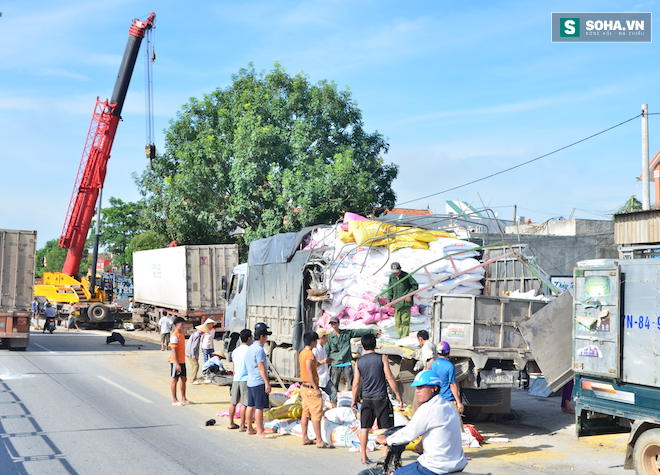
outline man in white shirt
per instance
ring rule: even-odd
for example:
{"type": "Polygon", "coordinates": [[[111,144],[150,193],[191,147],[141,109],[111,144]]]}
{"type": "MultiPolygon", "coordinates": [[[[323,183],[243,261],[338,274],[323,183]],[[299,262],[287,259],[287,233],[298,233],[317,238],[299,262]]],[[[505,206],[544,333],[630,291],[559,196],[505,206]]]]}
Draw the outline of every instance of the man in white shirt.
{"type": "Polygon", "coordinates": [[[248,328],[241,331],[239,336],[241,344],[235,348],[231,354],[234,375],[231,390],[231,404],[229,410],[229,429],[239,429],[240,433],[247,431],[246,422],[246,412],[248,400],[248,390],[247,381],[248,375],[245,363],[245,357],[249,347],[253,343],[252,332],[248,328]],[[236,407],[239,403],[243,405],[240,418],[240,427],[234,423],[234,416],[236,407]]]}
{"type": "Polygon", "coordinates": [[[424,453],[418,458],[416,462],[402,467],[395,471],[395,475],[418,474],[430,475],[451,473],[461,471],[466,467],[467,461],[462,448],[461,425],[455,409],[439,395],[441,382],[434,372],[429,370],[425,370],[417,374],[412,384],[416,390],[416,396],[421,404],[407,425],[388,437],[382,435],[377,438],[378,443],[390,445],[404,445],[421,435],[424,448],[424,453]]]}
{"type": "Polygon", "coordinates": [[[161,351],[169,350],[170,338],[171,331],[173,323],[173,319],[167,315],[163,315],[158,322],[159,327],[160,325],[161,347],[161,351]]]}
{"type": "MultiPolygon", "coordinates": [[[[323,329],[318,329],[316,332],[319,336],[316,347],[311,350],[318,363],[317,372],[319,379],[319,387],[333,399],[333,392],[337,390],[335,388],[330,381],[330,377],[329,364],[332,360],[328,358],[325,346],[327,343],[329,330],[323,329]]],[[[336,403],[334,403],[332,407],[336,407],[336,403]]]]}
{"type": "Polygon", "coordinates": [[[417,338],[420,348],[417,352],[416,356],[417,362],[414,367],[414,371],[421,371],[426,369],[430,369],[430,364],[436,356],[436,349],[430,340],[428,331],[424,330],[417,331],[417,338]]]}

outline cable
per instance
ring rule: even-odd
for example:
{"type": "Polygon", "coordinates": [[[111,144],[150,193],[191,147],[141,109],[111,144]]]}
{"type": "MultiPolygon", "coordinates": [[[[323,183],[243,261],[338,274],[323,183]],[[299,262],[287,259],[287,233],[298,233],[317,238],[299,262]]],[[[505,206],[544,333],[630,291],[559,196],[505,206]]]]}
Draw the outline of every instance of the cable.
{"type": "Polygon", "coordinates": [[[483,177],[434,193],[410,200],[395,204],[396,207],[432,197],[462,188],[508,172],[544,158],[557,153],[614,129],[634,120],[642,115],[641,113],[628,119],[581,139],[534,158],[502,170],[493,173],[483,177]]]}

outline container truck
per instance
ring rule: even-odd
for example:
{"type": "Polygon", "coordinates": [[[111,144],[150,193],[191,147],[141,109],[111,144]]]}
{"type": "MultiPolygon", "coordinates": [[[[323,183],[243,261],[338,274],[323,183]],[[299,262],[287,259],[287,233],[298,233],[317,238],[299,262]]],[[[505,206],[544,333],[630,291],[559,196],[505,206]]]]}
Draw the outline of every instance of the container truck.
{"type": "MultiPolygon", "coordinates": [[[[332,252],[327,252],[331,248],[302,249],[305,236],[312,229],[307,229],[297,233],[284,233],[251,243],[247,262],[234,268],[229,286],[224,350],[228,353],[236,346],[240,330],[253,327],[258,322],[265,322],[273,333],[269,340],[266,350],[274,367],[282,378],[293,381],[299,377],[298,352],[302,347],[302,334],[315,328],[314,322],[322,315],[322,299],[315,290],[327,288],[332,252]]],[[[433,300],[431,322],[432,341],[448,340],[454,349],[452,353],[466,405],[472,413],[505,413],[510,411],[510,390],[527,385],[527,365],[532,358],[529,349],[518,329],[518,323],[531,317],[547,304],[543,301],[502,297],[459,295],[438,295],[433,300]]],[[[400,385],[402,393],[407,400],[413,401],[409,384],[414,377],[415,352],[410,349],[391,345],[381,345],[377,351],[388,355],[393,373],[400,385]]],[[[359,352],[359,346],[354,343],[354,349],[359,352]]],[[[401,261],[403,268],[411,268],[401,261]]]]}
{"type": "Polygon", "coordinates": [[[238,246],[233,244],[220,244],[216,245],[190,245],[134,252],[133,257],[133,292],[132,319],[137,328],[157,328],[157,323],[162,316],[181,316],[187,319],[185,327],[188,331],[204,319],[210,317],[217,321],[221,329],[223,325],[225,312],[225,299],[224,292],[233,269],[238,263],[238,246]]]}
{"type": "Polygon", "coordinates": [[[575,293],[572,306],[563,312],[553,312],[552,319],[559,330],[569,327],[569,331],[555,331],[545,319],[538,319],[526,332],[536,359],[542,370],[550,374],[549,386],[555,390],[574,377],[574,391],[577,437],[615,430],[630,430],[623,467],[635,470],[637,474],[658,474],[660,467],[660,307],[660,261],[652,259],[586,261],[579,263],[574,272],[575,293]]]}
{"type": "Polygon", "coordinates": [[[33,288],[35,264],[36,231],[26,231],[1,229],[0,234],[0,342],[11,350],[24,350],[28,347],[31,315],[31,303],[33,299],[33,288]]]}

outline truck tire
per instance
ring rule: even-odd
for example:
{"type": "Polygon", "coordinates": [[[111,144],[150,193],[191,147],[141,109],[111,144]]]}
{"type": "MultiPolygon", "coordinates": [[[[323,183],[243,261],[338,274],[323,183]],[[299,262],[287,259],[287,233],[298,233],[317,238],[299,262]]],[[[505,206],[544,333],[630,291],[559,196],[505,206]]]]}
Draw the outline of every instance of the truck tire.
{"type": "Polygon", "coordinates": [[[9,343],[9,347],[10,351],[25,351],[27,347],[29,342],[28,339],[24,339],[20,338],[22,339],[11,339],[9,343]]]}
{"type": "Polygon", "coordinates": [[[648,430],[641,434],[634,444],[633,453],[633,464],[637,475],[656,475],[660,470],[660,428],[656,428],[648,430]]]}
{"type": "Polygon", "coordinates": [[[87,310],[87,315],[89,320],[94,323],[100,323],[106,320],[110,313],[108,308],[104,304],[96,303],[89,306],[87,310]]]}

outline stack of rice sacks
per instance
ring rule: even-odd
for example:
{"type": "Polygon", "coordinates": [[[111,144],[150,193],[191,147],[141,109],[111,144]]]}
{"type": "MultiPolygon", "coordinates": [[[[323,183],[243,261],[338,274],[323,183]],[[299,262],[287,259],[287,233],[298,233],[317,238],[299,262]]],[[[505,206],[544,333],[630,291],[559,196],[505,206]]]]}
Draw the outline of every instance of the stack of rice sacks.
{"type": "Polygon", "coordinates": [[[429,329],[433,295],[440,294],[481,295],[483,287],[481,283],[485,271],[477,259],[476,244],[458,239],[442,232],[392,226],[348,213],[343,223],[332,229],[318,229],[309,237],[313,247],[330,247],[332,263],[328,270],[330,299],[323,304],[323,313],[316,324],[327,328],[329,317],[339,316],[343,328],[362,328],[368,325],[377,324],[385,337],[396,338],[392,308],[379,305],[376,300],[377,295],[387,288],[391,262],[399,262],[403,270],[410,273],[421,267],[413,276],[421,288],[435,282],[432,286],[415,295],[411,314],[411,335],[422,329],[429,329]],[[452,275],[467,270],[471,271],[457,277],[446,279],[452,275]],[[451,259],[445,257],[454,253],[451,259]]]}

